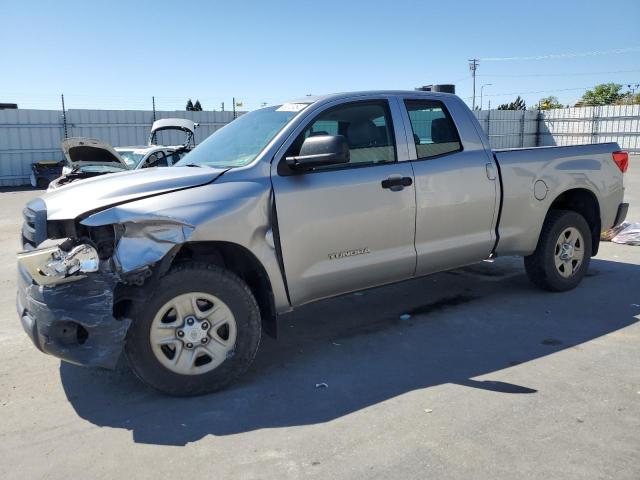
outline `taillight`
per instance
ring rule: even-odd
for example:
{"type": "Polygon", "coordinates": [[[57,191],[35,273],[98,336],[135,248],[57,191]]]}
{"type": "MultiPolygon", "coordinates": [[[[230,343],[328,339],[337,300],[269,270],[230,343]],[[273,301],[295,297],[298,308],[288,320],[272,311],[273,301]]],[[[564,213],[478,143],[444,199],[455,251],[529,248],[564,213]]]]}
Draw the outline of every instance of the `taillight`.
{"type": "Polygon", "coordinates": [[[629,161],[628,152],[624,151],[617,151],[612,153],[613,160],[616,164],[622,173],[625,173],[628,169],[629,161]]]}

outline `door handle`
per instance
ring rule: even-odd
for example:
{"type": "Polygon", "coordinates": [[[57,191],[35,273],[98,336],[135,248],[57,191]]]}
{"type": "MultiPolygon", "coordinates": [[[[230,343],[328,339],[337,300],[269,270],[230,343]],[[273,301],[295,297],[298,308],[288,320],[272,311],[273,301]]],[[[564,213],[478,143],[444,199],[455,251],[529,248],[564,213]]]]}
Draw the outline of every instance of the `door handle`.
{"type": "Polygon", "coordinates": [[[382,188],[386,189],[390,189],[392,191],[399,191],[404,189],[402,188],[412,185],[412,177],[403,177],[398,174],[389,176],[386,180],[382,180],[381,184],[382,188]]]}

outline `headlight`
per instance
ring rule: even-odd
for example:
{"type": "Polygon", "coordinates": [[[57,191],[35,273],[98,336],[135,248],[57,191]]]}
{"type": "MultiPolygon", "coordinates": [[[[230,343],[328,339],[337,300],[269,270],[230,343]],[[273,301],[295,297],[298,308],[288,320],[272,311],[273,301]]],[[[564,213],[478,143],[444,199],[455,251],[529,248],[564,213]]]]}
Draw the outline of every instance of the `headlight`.
{"type": "Polygon", "coordinates": [[[99,267],[99,257],[95,248],[87,244],[82,244],[75,247],[68,252],[62,250],[59,246],[55,246],[18,253],[18,263],[28,271],[34,281],[40,285],[52,285],[82,278],[84,273],[97,272],[99,267]]]}

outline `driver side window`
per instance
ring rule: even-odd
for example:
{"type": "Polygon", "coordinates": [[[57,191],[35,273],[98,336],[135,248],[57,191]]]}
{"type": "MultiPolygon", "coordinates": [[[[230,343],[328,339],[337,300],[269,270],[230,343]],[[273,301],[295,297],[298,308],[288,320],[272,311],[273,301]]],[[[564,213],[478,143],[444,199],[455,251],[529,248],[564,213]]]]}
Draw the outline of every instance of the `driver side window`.
{"type": "Polygon", "coordinates": [[[155,154],[157,155],[157,159],[154,165],[152,166],[163,167],[167,167],[168,165],[168,161],[164,151],[159,151],[155,154]]]}
{"type": "Polygon", "coordinates": [[[336,166],[317,167],[313,170],[323,170],[392,162],[396,161],[395,142],[390,112],[386,101],[364,101],[337,106],[322,113],[311,122],[289,149],[286,156],[294,156],[298,155],[303,142],[307,137],[323,135],[341,135],[345,137],[350,150],[350,163],[336,166]]]}
{"type": "Polygon", "coordinates": [[[144,168],[158,167],[164,167],[168,166],[167,158],[164,151],[157,151],[149,156],[145,163],[144,168]]]}

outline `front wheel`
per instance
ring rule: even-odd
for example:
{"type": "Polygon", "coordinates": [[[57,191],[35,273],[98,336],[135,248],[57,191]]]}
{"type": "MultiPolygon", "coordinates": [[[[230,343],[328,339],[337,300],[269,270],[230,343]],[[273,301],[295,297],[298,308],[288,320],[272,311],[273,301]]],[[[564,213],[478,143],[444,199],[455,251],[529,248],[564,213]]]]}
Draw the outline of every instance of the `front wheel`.
{"type": "Polygon", "coordinates": [[[573,289],[578,285],[586,273],[590,262],[592,241],[590,229],[584,217],[574,211],[552,210],[548,215],[544,223],[537,247],[533,254],[524,258],[525,269],[530,280],[537,286],[545,290],[558,292],[573,289]]]}
{"type": "Polygon", "coordinates": [[[194,263],[179,266],[173,269],[154,286],[146,302],[137,306],[132,313],[133,321],[127,336],[125,351],[132,370],[142,381],[161,391],[172,395],[187,396],[208,393],[221,389],[247,370],[255,357],[261,337],[261,320],[258,306],[254,297],[245,283],[232,273],[214,266],[194,263]]]}

